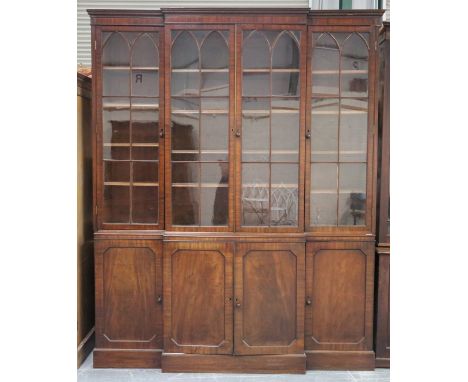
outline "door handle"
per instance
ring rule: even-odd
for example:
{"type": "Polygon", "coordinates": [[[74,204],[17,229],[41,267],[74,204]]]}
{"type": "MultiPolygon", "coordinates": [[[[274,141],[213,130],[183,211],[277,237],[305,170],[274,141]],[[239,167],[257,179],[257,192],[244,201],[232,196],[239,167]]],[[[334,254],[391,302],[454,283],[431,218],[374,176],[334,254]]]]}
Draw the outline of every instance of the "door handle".
{"type": "Polygon", "coordinates": [[[307,130],[305,135],[307,139],[310,139],[311,137],[311,132],[309,128],[308,130],[307,130]]]}
{"type": "Polygon", "coordinates": [[[160,305],[162,303],[162,299],[161,295],[158,295],[157,300],[157,301],[160,305]]]}
{"type": "Polygon", "coordinates": [[[235,133],[236,138],[237,137],[240,137],[241,136],[241,132],[240,129],[237,129],[235,133]]]}
{"type": "Polygon", "coordinates": [[[235,301],[236,301],[235,306],[238,308],[242,307],[241,306],[241,304],[238,298],[236,298],[235,301]]]}

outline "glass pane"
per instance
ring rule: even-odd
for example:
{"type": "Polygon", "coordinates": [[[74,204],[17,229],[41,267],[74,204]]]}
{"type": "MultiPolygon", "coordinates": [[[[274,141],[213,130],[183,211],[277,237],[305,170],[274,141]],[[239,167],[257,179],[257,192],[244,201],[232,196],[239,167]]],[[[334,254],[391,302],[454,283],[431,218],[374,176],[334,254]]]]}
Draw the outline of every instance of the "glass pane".
{"type": "Polygon", "coordinates": [[[269,160],[270,154],[270,117],[268,113],[255,113],[253,114],[244,112],[242,122],[242,161],[246,161],[265,162],[269,160]]]}
{"type": "Polygon", "coordinates": [[[158,221],[158,193],[159,187],[137,186],[132,188],[132,222],[137,223],[156,224],[158,221]]]}
{"type": "Polygon", "coordinates": [[[129,69],[111,68],[103,68],[103,96],[129,96],[130,92],[130,73],[129,69]]]}
{"type": "Polygon", "coordinates": [[[299,98],[274,98],[272,99],[271,100],[271,104],[272,112],[275,113],[290,112],[294,111],[299,112],[299,98]]]}
{"type": "Polygon", "coordinates": [[[338,95],[339,89],[339,63],[340,55],[338,46],[335,40],[328,34],[322,34],[317,39],[314,46],[312,58],[312,93],[317,96],[322,95],[338,95]]]}
{"type": "Polygon", "coordinates": [[[157,143],[159,140],[159,112],[149,111],[132,111],[132,143],[157,143]]]}
{"type": "Polygon", "coordinates": [[[272,63],[273,68],[280,68],[299,69],[299,50],[298,43],[292,35],[287,32],[283,32],[277,40],[273,50],[273,58],[272,63]]]}
{"type": "Polygon", "coordinates": [[[189,185],[194,187],[198,187],[200,182],[200,173],[199,175],[200,167],[200,163],[185,163],[173,162],[172,165],[172,181],[173,185],[178,185],[185,186],[189,185]]]}
{"type": "Polygon", "coordinates": [[[362,38],[354,32],[343,44],[341,60],[341,96],[351,96],[366,97],[367,95],[368,81],[368,50],[366,45],[362,38]]]}
{"type": "Polygon", "coordinates": [[[199,56],[198,47],[196,42],[193,36],[190,32],[182,31],[178,36],[173,44],[172,48],[171,65],[173,69],[199,69],[199,56]]]}
{"type": "Polygon", "coordinates": [[[272,145],[271,161],[293,162],[297,162],[299,158],[299,113],[272,113],[271,130],[271,147],[272,145]]]}
{"type": "Polygon", "coordinates": [[[201,187],[201,226],[226,226],[228,223],[228,187],[217,186],[219,187],[201,187]]]}
{"type": "Polygon", "coordinates": [[[129,104],[129,99],[125,98],[121,99],[117,98],[103,98],[103,139],[104,143],[129,143],[129,123],[130,119],[129,104]]]}
{"type": "Polygon", "coordinates": [[[116,32],[109,34],[103,34],[104,43],[102,55],[102,66],[129,66],[130,58],[129,50],[129,46],[126,40],[121,33],[116,32]]]}
{"type": "Polygon", "coordinates": [[[171,94],[174,96],[188,96],[199,95],[200,83],[200,72],[172,72],[171,77],[171,94]]]}
{"type": "Polygon", "coordinates": [[[297,226],[298,222],[298,172],[299,166],[296,164],[271,164],[271,226],[297,226]]]}
{"type": "Polygon", "coordinates": [[[152,70],[140,70],[132,69],[132,95],[134,96],[157,97],[159,94],[159,72],[152,70]]]}
{"type": "Polygon", "coordinates": [[[201,96],[229,96],[229,72],[206,72],[201,74],[201,96]]]}
{"type": "Polygon", "coordinates": [[[345,162],[366,162],[367,156],[367,100],[349,99],[342,99],[341,103],[340,128],[340,161],[345,162]]]}
{"type": "Polygon", "coordinates": [[[366,164],[356,164],[347,163],[339,165],[339,205],[338,209],[339,221],[339,225],[365,225],[366,188],[366,164]]]}
{"type": "Polygon", "coordinates": [[[200,102],[199,98],[172,98],[171,101],[171,107],[173,112],[184,111],[198,111],[200,107],[200,102]]]}
{"type": "Polygon", "coordinates": [[[135,145],[132,145],[132,159],[135,160],[150,160],[154,161],[159,159],[159,148],[153,145],[149,144],[143,144],[140,146],[136,145],[138,144],[133,144],[135,145]]]}
{"type": "Polygon", "coordinates": [[[130,182],[130,163],[128,162],[104,161],[104,182],[130,182]]]}
{"type": "Polygon", "coordinates": [[[338,113],[339,107],[339,99],[312,99],[311,137],[311,162],[329,162],[338,160],[338,123],[339,117],[338,113]]]}
{"type": "Polygon", "coordinates": [[[272,73],[272,95],[299,96],[300,91],[299,80],[299,72],[282,72],[280,73],[272,73]]]}
{"type": "Polygon", "coordinates": [[[268,164],[248,163],[242,165],[242,226],[269,226],[269,182],[270,184],[269,173],[270,168],[268,164]]]}
{"type": "Polygon", "coordinates": [[[189,114],[185,115],[181,114],[172,114],[172,135],[171,139],[172,147],[172,160],[198,160],[199,148],[199,114],[189,114]]]}
{"type": "Polygon", "coordinates": [[[228,161],[228,116],[224,114],[203,114],[201,120],[201,161],[228,161]]]}
{"type": "Polygon", "coordinates": [[[201,166],[201,180],[202,184],[201,193],[201,225],[209,226],[212,225],[227,225],[228,209],[228,182],[229,170],[228,163],[203,163],[201,166]]]}
{"type": "Polygon", "coordinates": [[[242,64],[243,68],[253,68],[260,69],[258,68],[268,69],[271,67],[270,56],[271,58],[269,44],[265,36],[262,32],[254,31],[245,31],[244,34],[244,38],[242,50],[242,64]]]}
{"type": "Polygon", "coordinates": [[[244,96],[268,96],[271,94],[270,87],[270,73],[245,73],[245,71],[243,75],[242,92],[244,96]]]}
{"type": "Polygon", "coordinates": [[[313,225],[337,225],[337,192],[338,170],[338,164],[321,163],[311,164],[311,186],[310,207],[311,221],[313,225]]]}
{"type": "Polygon", "coordinates": [[[159,178],[159,162],[133,162],[133,183],[157,183],[159,178]]]}
{"type": "Polygon", "coordinates": [[[107,223],[129,223],[130,205],[130,196],[129,187],[123,186],[104,186],[104,194],[103,217],[103,221],[107,223]]]}
{"type": "Polygon", "coordinates": [[[172,223],[175,225],[200,225],[199,214],[200,195],[198,187],[172,187],[172,223]]]}
{"type": "Polygon", "coordinates": [[[227,114],[229,111],[229,99],[227,98],[212,98],[204,97],[202,98],[201,99],[201,110],[204,111],[212,111],[214,110],[220,112],[224,112],[227,114]]]}
{"type": "Polygon", "coordinates": [[[156,43],[159,37],[157,33],[151,34],[144,33],[136,40],[132,48],[132,67],[157,68],[159,65],[159,53],[157,48],[156,43]]]}
{"type": "Polygon", "coordinates": [[[229,54],[226,40],[224,38],[219,32],[211,32],[205,39],[201,48],[201,69],[227,69],[229,65],[229,54]]]}

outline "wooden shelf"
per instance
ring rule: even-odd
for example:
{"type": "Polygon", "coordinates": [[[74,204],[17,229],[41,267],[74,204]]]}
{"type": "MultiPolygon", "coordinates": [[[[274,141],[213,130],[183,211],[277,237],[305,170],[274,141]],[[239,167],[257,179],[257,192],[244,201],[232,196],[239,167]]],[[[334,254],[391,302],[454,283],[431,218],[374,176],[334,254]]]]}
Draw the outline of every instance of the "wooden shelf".
{"type": "Polygon", "coordinates": [[[117,104],[118,103],[114,103],[112,104],[106,104],[108,105],[103,104],[103,109],[106,110],[131,110],[129,109],[136,110],[159,110],[159,104],[133,104],[131,105],[127,103],[123,103],[117,104]]]}
{"type": "MultiPolygon", "coordinates": [[[[334,74],[338,74],[341,72],[338,70],[315,70],[317,71],[312,71],[312,74],[315,75],[325,75],[334,74]]],[[[341,74],[367,74],[368,72],[368,70],[343,70],[342,69],[341,74]]]]}
{"type": "Polygon", "coordinates": [[[170,112],[173,114],[228,114],[229,110],[214,109],[196,110],[185,110],[177,109],[170,112]]]}
{"type": "MultiPolygon", "coordinates": [[[[246,183],[242,184],[243,189],[244,188],[250,187],[251,188],[258,187],[262,187],[269,188],[270,186],[270,184],[268,183],[246,183]]],[[[275,183],[271,183],[271,189],[272,188],[298,188],[298,184],[290,184],[280,183],[282,184],[275,183]]]]}
{"type": "Polygon", "coordinates": [[[228,154],[228,151],[226,150],[172,150],[171,153],[174,154],[228,154]]]}
{"type": "Polygon", "coordinates": [[[229,69],[172,69],[172,73],[228,73],[229,71],[229,69]]]}
{"type": "Polygon", "coordinates": [[[362,190],[339,190],[339,192],[336,191],[338,190],[330,189],[326,189],[322,190],[313,190],[312,189],[311,194],[341,194],[360,193],[365,194],[366,192],[362,190]]]}
{"type": "Polygon", "coordinates": [[[194,188],[200,188],[198,187],[205,188],[216,188],[220,187],[227,188],[228,184],[208,183],[172,183],[172,187],[194,188]]]}
{"type": "Polygon", "coordinates": [[[299,110],[295,109],[275,109],[273,108],[269,110],[243,110],[242,113],[245,114],[266,114],[270,115],[270,110],[272,114],[295,114],[299,113],[299,110]]]}
{"type": "Polygon", "coordinates": [[[151,182],[132,182],[134,183],[126,182],[104,182],[104,185],[107,186],[128,186],[132,185],[138,187],[159,187],[159,183],[151,182]]]}
{"type": "Polygon", "coordinates": [[[131,143],[133,144],[127,143],[104,143],[103,146],[106,147],[131,147],[129,146],[136,147],[159,147],[159,143],[131,143]]]}
{"type": "Polygon", "coordinates": [[[300,153],[296,150],[251,150],[242,150],[242,154],[263,154],[267,153],[267,154],[271,152],[272,156],[274,154],[284,155],[291,154],[298,154],[300,153]]]}
{"type": "Polygon", "coordinates": [[[128,70],[147,71],[158,71],[159,69],[159,67],[131,67],[131,68],[128,66],[103,66],[103,69],[106,70],[114,70],[119,71],[124,70],[128,70]]]}
{"type": "Polygon", "coordinates": [[[366,110],[361,111],[359,110],[342,110],[341,112],[337,111],[325,110],[313,110],[312,109],[311,114],[322,115],[329,115],[348,114],[366,114],[369,112],[366,110]]]}
{"type": "Polygon", "coordinates": [[[296,69],[290,68],[292,69],[284,68],[286,69],[280,68],[282,69],[279,68],[275,69],[243,69],[243,73],[271,73],[269,72],[276,73],[299,73],[300,71],[300,69],[296,69]]]}

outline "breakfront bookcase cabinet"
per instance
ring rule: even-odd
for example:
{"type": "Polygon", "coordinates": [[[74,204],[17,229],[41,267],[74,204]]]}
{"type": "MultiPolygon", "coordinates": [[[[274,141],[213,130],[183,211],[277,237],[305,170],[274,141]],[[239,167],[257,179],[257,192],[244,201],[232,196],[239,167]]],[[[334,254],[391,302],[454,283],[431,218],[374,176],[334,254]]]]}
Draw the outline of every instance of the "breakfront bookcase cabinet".
{"type": "Polygon", "coordinates": [[[382,11],[311,11],[307,9],[163,9],[159,11],[90,10],[93,48],[95,250],[96,328],[95,367],[153,367],[169,372],[201,371],[301,373],[308,369],[374,369],[373,332],[377,168],[378,40],[382,11]]]}

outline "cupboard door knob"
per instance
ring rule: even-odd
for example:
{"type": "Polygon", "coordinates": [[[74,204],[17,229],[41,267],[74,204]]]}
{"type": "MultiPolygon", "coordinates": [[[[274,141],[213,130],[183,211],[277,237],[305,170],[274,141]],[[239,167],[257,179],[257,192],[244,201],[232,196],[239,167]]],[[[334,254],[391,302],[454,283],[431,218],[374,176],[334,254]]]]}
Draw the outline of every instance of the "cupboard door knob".
{"type": "Polygon", "coordinates": [[[162,139],[164,136],[164,130],[165,129],[161,128],[159,134],[159,135],[162,139]]]}
{"type": "Polygon", "coordinates": [[[311,133],[309,128],[306,132],[306,135],[305,135],[307,139],[310,139],[311,137],[311,133]]]}
{"type": "Polygon", "coordinates": [[[311,305],[312,302],[310,298],[307,298],[306,303],[307,305],[311,305]]]}
{"type": "Polygon", "coordinates": [[[242,306],[241,305],[238,301],[236,304],[237,309],[238,308],[242,306]]]}
{"type": "Polygon", "coordinates": [[[236,137],[240,137],[241,135],[241,133],[239,129],[237,129],[235,135],[236,137]]]}
{"type": "Polygon", "coordinates": [[[160,305],[162,302],[162,297],[159,295],[157,298],[157,301],[160,305]]]}

